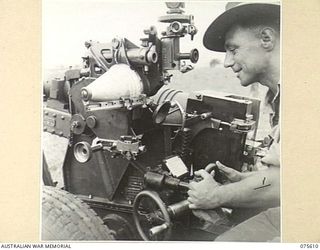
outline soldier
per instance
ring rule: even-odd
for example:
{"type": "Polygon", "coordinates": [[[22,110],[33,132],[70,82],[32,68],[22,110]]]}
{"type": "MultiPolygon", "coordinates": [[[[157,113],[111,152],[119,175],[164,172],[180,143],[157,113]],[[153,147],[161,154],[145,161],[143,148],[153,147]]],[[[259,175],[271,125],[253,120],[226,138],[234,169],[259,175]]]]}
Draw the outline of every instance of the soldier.
{"type": "Polygon", "coordinates": [[[220,207],[243,208],[262,208],[266,210],[248,219],[220,235],[216,240],[221,241],[280,241],[280,172],[279,149],[280,134],[278,129],[279,113],[280,49],[280,5],[268,3],[227,3],[226,11],[213,21],[205,33],[203,41],[207,49],[219,52],[226,52],[224,66],[231,68],[239,79],[242,86],[248,86],[256,82],[269,88],[266,98],[266,103],[271,106],[273,112],[270,117],[270,122],[273,129],[269,137],[269,149],[267,155],[261,160],[260,167],[264,166],[263,170],[241,173],[230,168],[218,162],[208,165],[205,170],[198,171],[194,174],[203,177],[201,182],[191,182],[188,194],[189,207],[196,212],[220,207]],[[217,166],[220,172],[230,180],[229,184],[221,185],[212,178],[212,166],[217,166]]]}

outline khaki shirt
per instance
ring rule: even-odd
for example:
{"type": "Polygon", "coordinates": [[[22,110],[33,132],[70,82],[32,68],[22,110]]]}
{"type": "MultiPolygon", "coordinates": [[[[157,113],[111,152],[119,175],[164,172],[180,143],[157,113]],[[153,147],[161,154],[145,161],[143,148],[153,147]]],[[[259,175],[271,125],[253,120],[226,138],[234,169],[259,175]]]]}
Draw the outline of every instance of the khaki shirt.
{"type": "Polygon", "coordinates": [[[266,94],[264,105],[270,108],[270,114],[269,121],[272,128],[278,125],[279,124],[280,106],[280,85],[278,85],[277,92],[275,95],[270,89],[266,94]]]}
{"type": "Polygon", "coordinates": [[[272,131],[269,137],[271,137],[272,143],[271,143],[267,152],[265,156],[261,159],[261,163],[268,166],[273,165],[271,166],[276,166],[280,167],[280,128],[278,124],[272,131]]]}
{"type": "Polygon", "coordinates": [[[275,166],[280,167],[280,128],[279,124],[280,106],[280,87],[278,84],[278,90],[275,95],[269,90],[266,95],[265,100],[265,105],[271,108],[269,119],[270,124],[272,128],[271,133],[266,137],[264,141],[265,151],[265,155],[261,159],[257,161],[256,166],[257,169],[263,169],[270,166],[275,166]]]}

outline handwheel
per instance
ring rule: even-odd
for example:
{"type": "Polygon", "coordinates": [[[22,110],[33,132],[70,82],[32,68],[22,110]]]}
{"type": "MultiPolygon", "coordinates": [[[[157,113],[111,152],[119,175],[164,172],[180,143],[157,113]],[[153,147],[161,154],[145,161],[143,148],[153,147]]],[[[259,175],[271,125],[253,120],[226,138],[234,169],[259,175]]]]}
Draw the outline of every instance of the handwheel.
{"type": "Polygon", "coordinates": [[[154,240],[167,240],[171,237],[172,228],[171,219],[165,205],[157,193],[152,191],[144,190],[137,195],[134,201],[133,206],[133,215],[135,224],[138,231],[143,240],[147,241],[154,240]]]}

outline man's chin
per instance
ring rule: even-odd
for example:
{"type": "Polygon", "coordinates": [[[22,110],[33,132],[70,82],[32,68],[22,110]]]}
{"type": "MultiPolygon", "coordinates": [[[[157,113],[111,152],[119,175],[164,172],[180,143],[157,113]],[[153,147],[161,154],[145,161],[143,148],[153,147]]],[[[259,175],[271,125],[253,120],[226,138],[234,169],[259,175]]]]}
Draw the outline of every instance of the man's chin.
{"type": "Polygon", "coordinates": [[[244,81],[240,79],[240,84],[244,87],[246,87],[252,84],[251,80],[250,82],[248,81],[244,81]]]}
{"type": "Polygon", "coordinates": [[[240,80],[240,84],[244,87],[250,86],[251,85],[256,82],[257,82],[257,79],[254,78],[257,78],[252,76],[252,75],[244,73],[245,72],[240,71],[240,72],[237,76],[237,78],[240,80]]]}

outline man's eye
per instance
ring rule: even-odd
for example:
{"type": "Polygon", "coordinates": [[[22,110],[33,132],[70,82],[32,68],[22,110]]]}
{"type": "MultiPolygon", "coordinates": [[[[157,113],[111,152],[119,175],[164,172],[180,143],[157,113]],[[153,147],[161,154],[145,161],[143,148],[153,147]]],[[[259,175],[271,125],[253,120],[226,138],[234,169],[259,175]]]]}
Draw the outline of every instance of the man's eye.
{"type": "Polygon", "coordinates": [[[234,48],[229,48],[228,50],[233,54],[235,54],[237,50],[234,48]]]}

